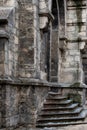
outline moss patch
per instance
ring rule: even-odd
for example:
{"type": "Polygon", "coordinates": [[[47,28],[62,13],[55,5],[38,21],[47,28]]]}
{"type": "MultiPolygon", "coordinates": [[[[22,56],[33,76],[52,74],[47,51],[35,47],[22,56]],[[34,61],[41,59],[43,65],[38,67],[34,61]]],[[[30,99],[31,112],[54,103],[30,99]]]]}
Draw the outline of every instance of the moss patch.
{"type": "Polygon", "coordinates": [[[69,86],[72,88],[79,88],[80,87],[80,83],[78,82],[76,83],[75,83],[69,86]]]}
{"type": "Polygon", "coordinates": [[[67,97],[69,98],[67,99],[72,99],[74,103],[79,103],[80,106],[81,102],[81,95],[78,93],[68,93],[67,97]]]}

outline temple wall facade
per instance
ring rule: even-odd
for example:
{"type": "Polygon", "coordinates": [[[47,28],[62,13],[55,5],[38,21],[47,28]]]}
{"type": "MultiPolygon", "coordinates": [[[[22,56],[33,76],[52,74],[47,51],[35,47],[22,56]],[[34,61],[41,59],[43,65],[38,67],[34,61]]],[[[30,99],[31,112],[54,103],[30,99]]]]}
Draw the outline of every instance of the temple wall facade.
{"type": "MultiPolygon", "coordinates": [[[[41,108],[43,104],[52,85],[58,88],[59,84],[63,84],[65,86],[70,85],[74,83],[85,83],[84,78],[86,72],[86,68],[84,74],[84,67],[86,64],[83,58],[83,52],[86,56],[85,50],[87,37],[87,4],[86,0],[55,0],[0,0],[0,52],[1,56],[0,61],[0,130],[12,130],[14,129],[21,130],[23,126],[27,128],[35,127],[36,119],[41,108]]],[[[84,95],[85,91],[82,90],[81,96],[86,97],[84,95]]],[[[63,94],[69,92],[64,89],[63,94]]],[[[85,97],[84,99],[83,103],[85,101],[85,97]]]]}

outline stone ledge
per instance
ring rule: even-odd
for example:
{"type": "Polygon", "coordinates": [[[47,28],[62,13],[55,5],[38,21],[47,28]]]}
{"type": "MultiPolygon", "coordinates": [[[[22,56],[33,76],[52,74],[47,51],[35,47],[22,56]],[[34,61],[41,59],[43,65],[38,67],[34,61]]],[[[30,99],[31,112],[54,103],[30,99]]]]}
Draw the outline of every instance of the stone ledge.
{"type": "Polygon", "coordinates": [[[77,83],[79,83],[79,87],[74,86],[74,84],[76,84],[76,81],[75,83],[70,84],[57,83],[57,82],[54,83],[50,82],[37,79],[29,79],[25,80],[21,79],[13,79],[15,80],[7,79],[1,79],[0,77],[0,84],[9,85],[15,85],[13,86],[17,85],[21,86],[25,85],[26,86],[32,85],[31,86],[33,85],[43,87],[52,87],[62,89],[69,89],[67,88],[72,89],[87,89],[87,85],[83,83],[79,82],[78,81],[77,83]],[[74,87],[71,87],[72,86],[74,87]]]}
{"type": "Polygon", "coordinates": [[[67,42],[83,42],[81,41],[86,42],[87,41],[87,37],[83,37],[85,36],[81,37],[77,37],[76,39],[68,39],[67,37],[67,42]]]}
{"type": "Polygon", "coordinates": [[[82,26],[82,25],[86,26],[86,22],[85,22],[79,21],[81,22],[67,22],[67,26],[76,26],[74,25],[82,26]]]}
{"type": "Polygon", "coordinates": [[[86,5],[81,6],[83,7],[79,6],[78,8],[75,6],[69,6],[68,5],[67,10],[75,10],[86,9],[86,5]]]}
{"type": "Polygon", "coordinates": [[[63,36],[61,37],[60,35],[59,39],[62,40],[67,40],[67,36],[63,36]]]}
{"type": "Polygon", "coordinates": [[[25,80],[21,79],[12,79],[14,80],[8,79],[3,79],[5,78],[1,79],[0,77],[0,84],[11,85],[18,85],[23,86],[23,85],[27,86],[32,85],[43,87],[52,87],[53,86],[58,87],[62,87],[57,83],[53,83],[41,80],[37,79],[25,79],[27,80],[23,79],[25,80]]]}

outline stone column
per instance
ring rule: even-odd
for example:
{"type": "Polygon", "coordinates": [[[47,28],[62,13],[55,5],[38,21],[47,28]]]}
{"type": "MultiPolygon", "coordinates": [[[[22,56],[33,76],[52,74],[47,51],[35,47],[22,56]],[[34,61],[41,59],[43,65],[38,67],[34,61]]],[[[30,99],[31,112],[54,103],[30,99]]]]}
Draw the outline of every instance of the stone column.
{"type": "Polygon", "coordinates": [[[42,80],[46,80],[48,79],[49,81],[49,74],[50,68],[49,64],[50,60],[50,34],[51,28],[50,23],[52,22],[53,18],[53,17],[49,9],[47,1],[43,0],[40,0],[39,6],[40,12],[40,29],[41,41],[41,45],[40,49],[41,47],[40,54],[40,76],[42,80]]]}
{"type": "Polygon", "coordinates": [[[66,18],[67,20],[66,15],[67,14],[66,10],[67,6],[66,8],[66,2],[67,4],[66,0],[62,0],[60,1],[61,0],[58,1],[58,5],[59,19],[59,35],[58,33],[59,37],[58,50],[58,60],[59,58],[58,62],[59,60],[58,65],[58,82],[62,81],[61,80],[61,76],[62,64],[64,61],[65,51],[66,53],[67,40],[66,25],[66,18]]]}
{"type": "Polygon", "coordinates": [[[24,0],[20,1],[19,2],[19,68],[18,66],[19,70],[19,77],[24,78],[35,78],[36,76],[36,71],[38,71],[37,65],[37,61],[36,61],[38,58],[37,53],[38,45],[37,47],[38,39],[38,35],[37,37],[39,28],[37,25],[38,21],[38,5],[36,1],[31,1],[33,0],[29,1],[28,0],[22,1],[24,0]]]}

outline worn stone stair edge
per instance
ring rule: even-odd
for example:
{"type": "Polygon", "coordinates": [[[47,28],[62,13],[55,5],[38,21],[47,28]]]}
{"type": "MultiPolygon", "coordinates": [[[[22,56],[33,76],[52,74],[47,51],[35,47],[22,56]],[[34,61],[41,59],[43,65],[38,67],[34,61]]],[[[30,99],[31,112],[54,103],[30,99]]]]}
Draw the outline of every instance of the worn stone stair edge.
{"type": "Polygon", "coordinates": [[[55,104],[64,105],[62,104],[66,105],[73,102],[73,100],[67,100],[65,101],[58,102],[58,101],[51,102],[53,101],[48,101],[43,104],[47,105],[46,104],[48,105],[51,104],[55,104]]]}
{"type": "Polygon", "coordinates": [[[57,115],[59,114],[60,115],[66,114],[64,115],[69,114],[76,114],[81,112],[82,111],[82,107],[78,107],[80,108],[76,108],[76,110],[69,112],[71,111],[67,112],[66,111],[64,112],[54,112],[48,113],[50,112],[40,114],[40,116],[41,116],[54,115],[52,114],[57,115]]]}
{"type": "MultiPolygon", "coordinates": [[[[87,124],[87,120],[85,121],[80,121],[72,122],[74,121],[70,122],[62,122],[56,123],[58,122],[54,123],[53,122],[45,123],[39,124],[41,123],[37,124],[36,123],[36,127],[41,127],[39,128],[44,127],[42,128],[47,127],[47,128],[51,127],[55,127],[62,126],[60,127],[64,126],[77,125],[83,124],[87,124]]],[[[83,113],[83,117],[84,119],[86,115],[87,117],[87,110],[84,110],[83,113]]]]}
{"type": "MultiPolygon", "coordinates": [[[[57,97],[53,95],[53,97],[50,95],[48,95],[47,100],[51,100],[49,99],[54,100],[60,100],[67,99],[67,97],[65,96],[57,97]]],[[[57,95],[57,94],[56,93],[56,95],[57,95]]]]}
{"type": "Polygon", "coordinates": [[[86,117],[87,113],[87,112],[84,111],[86,110],[83,110],[80,115],[75,117],[71,117],[59,118],[50,118],[42,119],[38,119],[37,122],[40,121],[40,122],[43,121],[55,121],[60,120],[58,121],[63,120],[77,120],[84,119],[86,117]]]}
{"type": "MultiPolygon", "coordinates": [[[[77,125],[86,124],[87,124],[87,120],[86,122],[67,122],[60,124],[62,123],[55,123],[57,124],[53,123],[54,124],[50,123],[52,124],[47,124],[45,123],[43,127],[43,124],[36,125],[37,129],[38,128],[50,128],[48,127],[55,128],[59,127],[57,128],[61,127],[65,126],[63,127],[68,126],[77,125]]],[[[44,129],[40,129],[42,130],[44,129]]]]}
{"type": "Polygon", "coordinates": [[[63,110],[68,109],[73,109],[78,106],[78,103],[75,103],[67,107],[54,107],[48,108],[48,107],[46,108],[42,108],[42,111],[47,110],[52,110],[63,109],[63,110]]]}

